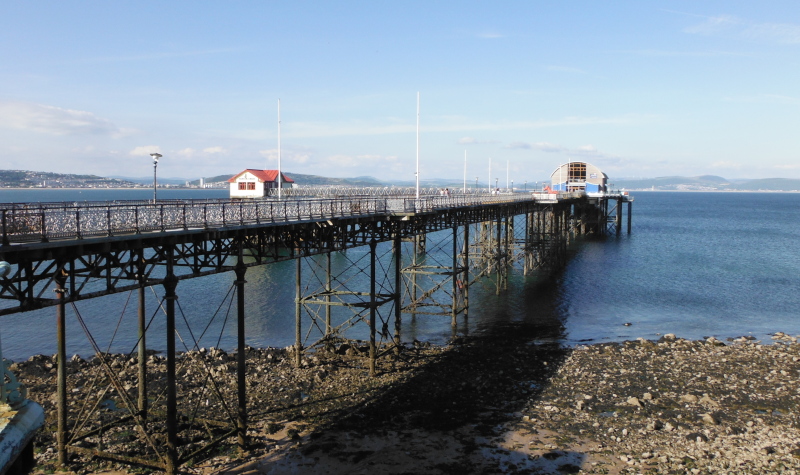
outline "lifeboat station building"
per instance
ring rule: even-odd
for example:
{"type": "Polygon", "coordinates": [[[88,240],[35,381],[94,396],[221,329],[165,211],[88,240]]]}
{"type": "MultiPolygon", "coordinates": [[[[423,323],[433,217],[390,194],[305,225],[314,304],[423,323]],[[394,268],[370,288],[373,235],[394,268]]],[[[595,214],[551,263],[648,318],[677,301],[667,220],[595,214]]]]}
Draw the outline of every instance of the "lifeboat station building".
{"type": "MultiPolygon", "coordinates": [[[[230,198],[260,198],[270,195],[272,191],[278,189],[278,170],[268,170],[246,169],[228,180],[230,187],[230,198]]],[[[296,182],[281,172],[280,188],[291,188],[296,182]]]]}
{"type": "Polygon", "coordinates": [[[588,194],[602,194],[607,192],[608,176],[595,166],[585,162],[569,162],[562,165],[553,172],[551,176],[551,190],[561,192],[578,192],[582,191],[588,194]]]}

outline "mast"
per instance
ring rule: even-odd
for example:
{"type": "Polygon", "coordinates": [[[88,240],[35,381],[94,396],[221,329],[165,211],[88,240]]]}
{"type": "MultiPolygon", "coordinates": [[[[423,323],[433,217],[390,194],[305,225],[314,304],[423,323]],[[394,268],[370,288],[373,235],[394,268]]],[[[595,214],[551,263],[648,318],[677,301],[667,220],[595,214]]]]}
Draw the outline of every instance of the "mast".
{"type": "Polygon", "coordinates": [[[491,194],[491,182],[492,164],[492,160],[490,156],[489,159],[489,169],[488,188],[488,189],[491,194]]]}
{"type": "Polygon", "coordinates": [[[280,99],[278,99],[278,175],[277,179],[278,191],[278,200],[282,199],[281,198],[281,188],[282,184],[281,169],[281,120],[280,103],[280,99]]]}
{"type": "Polygon", "coordinates": [[[420,187],[419,164],[419,148],[420,114],[420,95],[418,91],[417,96],[417,103],[416,126],[416,200],[418,201],[420,197],[420,187]]]}
{"type": "Polygon", "coordinates": [[[464,166],[463,187],[463,192],[465,195],[467,190],[466,186],[467,166],[467,152],[465,148],[464,159],[464,166]]]}

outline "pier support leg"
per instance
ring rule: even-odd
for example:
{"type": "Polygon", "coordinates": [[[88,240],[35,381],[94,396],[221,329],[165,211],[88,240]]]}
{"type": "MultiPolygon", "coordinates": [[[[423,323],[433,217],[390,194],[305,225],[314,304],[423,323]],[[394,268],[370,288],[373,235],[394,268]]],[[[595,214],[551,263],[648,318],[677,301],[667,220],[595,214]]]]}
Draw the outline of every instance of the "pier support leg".
{"type": "Polygon", "coordinates": [[[616,206],[617,209],[616,214],[616,234],[618,237],[621,233],[622,225],[622,198],[618,198],[616,206]]]}
{"type": "Polygon", "coordinates": [[[140,285],[138,289],[138,309],[137,313],[138,327],[138,409],[141,415],[142,427],[145,430],[148,413],[147,374],[146,332],[146,308],[144,278],[139,275],[140,285]]]}
{"type": "Polygon", "coordinates": [[[178,442],[177,386],[176,367],[175,316],[175,301],[177,297],[175,292],[178,280],[174,273],[174,249],[170,248],[167,255],[166,274],[163,284],[165,291],[166,310],[167,384],[166,424],[167,428],[166,467],[166,475],[175,475],[178,471],[178,454],[177,450],[178,442]]]}
{"type": "Polygon", "coordinates": [[[243,249],[240,243],[239,250],[239,259],[235,269],[236,277],[237,309],[237,394],[238,398],[237,425],[237,436],[239,449],[240,453],[246,452],[247,446],[247,405],[246,382],[246,355],[245,314],[245,275],[247,269],[243,262],[243,249]]]}
{"type": "Polygon", "coordinates": [[[469,268],[470,270],[469,249],[469,231],[470,225],[465,223],[464,228],[463,258],[463,264],[464,268],[462,281],[463,283],[464,315],[465,319],[467,318],[469,306],[469,297],[470,277],[469,268]]]}
{"type": "Polygon", "coordinates": [[[628,201],[627,212],[627,234],[631,234],[632,216],[632,201],[628,201]]]}
{"type": "Polygon", "coordinates": [[[394,309],[395,313],[394,317],[394,342],[396,354],[400,353],[401,340],[402,288],[401,290],[402,282],[401,277],[402,265],[401,261],[402,253],[402,242],[399,233],[394,238],[393,246],[394,248],[394,309]]]}
{"type": "Polygon", "coordinates": [[[302,303],[301,298],[301,275],[302,261],[300,256],[296,256],[295,260],[296,262],[296,284],[295,315],[296,319],[295,332],[295,364],[298,369],[301,365],[302,343],[301,312],[302,303]]]}
{"type": "Polygon", "coordinates": [[[503,268],[501,261],[503,258],[503,240],[501,239],[503,230],[502,221],[499,217],[495,222],[497,237],[497,246],[495,249],[495,271],[497,274],[495,285],[495,295],[500,295],[500,291],[503,287],[503,268]]]}
{"type": "Polygon", "coordinates": [[[458,258],[457,239],[458,231],[458,227],[454,226],[452,230],[452,294],[451,317],[451,324],[454,328],[457,326],[458,302],[460,287],[464,287],[462,282],[459,286],[458,258]]]}
{"type": "Polygon", "coordinates": [[[56,281],[57,317],[57,397],[58,401],[57,408],[57,440],[58,462],[61,467],[65,467],[67,463],[67,452],[66,447],[68,435],[67,432],[67,416],[68,412],[67,403],[66,378],[66,349],[65,326],[65,287],[66,277],[61,272],[56,281]]]}
{"type": "Polygon", "coordinates": [[[325,290],[326,294],[325,299],[326,304],[325,309],[325,335],[326,339],[330,338],[332,330],[331,311],[331,297],[332,285],[331,262],[331,251],[326,253],[326,275],[325,290]]]}
{"type": "Polygon", "coordinates": [[[376,338],[376,263],[376,251],[377,241],[373,240],[369,243],[370,249],[370,312],[369,316],[370,338],[370,363],[369,370],[370,376],[376,376],[376,361],[377,357],[376,338]]]}

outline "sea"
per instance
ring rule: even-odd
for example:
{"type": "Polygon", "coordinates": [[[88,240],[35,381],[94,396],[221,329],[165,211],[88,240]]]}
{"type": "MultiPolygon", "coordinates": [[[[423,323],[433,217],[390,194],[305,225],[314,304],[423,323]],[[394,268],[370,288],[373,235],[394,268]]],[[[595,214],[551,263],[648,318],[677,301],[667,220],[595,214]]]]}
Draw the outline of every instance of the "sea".
{"type": "MultiPolygon", "coordinates": [[[[497,296],[492,279],[486,277],[471,287],[469,314],[452,327],[449,315],[404,315],[401,331],[402,340],[447,343],[453,336],[518,330],[523,325],[535,341],[573,345],[623,341],[641,338],[654,340],[667,333],[690,339],[713,337],[723,340],[745,336],[768,342],[776,331],[800,335],[800,253],[797,248],[800,231],[800,193],[635,192],[632,210],[632,233],[576,242],[565,268],[554,274],[523,275],[519,268],[511,272],[508,289],[497,296]]],[[[230,272],[181,281],[178,286],[178,349],[210,346],[233,349],[236,345],[234,275],[230,272]]],[[[285,347],[295,343],[295,263],[283,262],[248,269],[246,276],[246,344],[255,347],[285,347]]],[[[97,350],[117,352],[134,352],[137,338],[135,293],[121,293],[75,303],[67,307],[67,353],[88,356],[97,350]]],[[[4,358],[15,360],[56,352],[56,308],[48,308],[0,317],[0,338],[4,358]]],[[[142,200],[153,197],[149,190],[44,190],[0,190],[0,202],[142,200]]],[[[355,248],[331,259],[334,270],[355,290],[369,290],[369,277],[358,269],[367,254],[366,248],[355,248]]],[[[148,348],[161,352],[165,348],[162,288],[155,286],[147,290],[148,348]]],[[[167,190],[159,190],[159,199],[224,198],[227,190],[167,190]]],[[[366,324],[351,316],[337,316],[337,323],[353,325],[346,335],[352,338],[367,338],[366,324]]],[[[379,246],[379,269],[389,275],[389,244],[379,246]]],[[[429,235],[430,260],[437,262],[435,242],[449,239],[447,232],[429,235]]],[[[303,335],[311,340],[321,329],[307,323],[303,335]]],[[[306,266],[320,265],[318,258],[306,266]]]]}

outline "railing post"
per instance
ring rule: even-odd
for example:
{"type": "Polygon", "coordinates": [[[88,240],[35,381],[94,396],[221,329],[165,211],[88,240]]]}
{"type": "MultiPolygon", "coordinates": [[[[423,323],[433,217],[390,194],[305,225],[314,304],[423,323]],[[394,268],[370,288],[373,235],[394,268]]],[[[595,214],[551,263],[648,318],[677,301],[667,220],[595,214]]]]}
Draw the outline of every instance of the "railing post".
{"type": "Polygon", "coordinates": [[[76,207],[76,215],[75,213],[76,219],[76,236],[79,240],[81,237],[80,216],[80,209],[76,207]]]}

